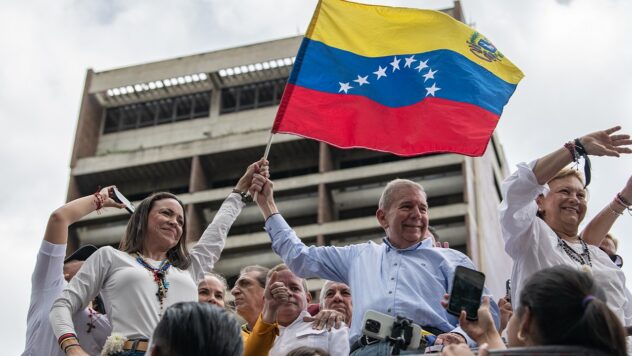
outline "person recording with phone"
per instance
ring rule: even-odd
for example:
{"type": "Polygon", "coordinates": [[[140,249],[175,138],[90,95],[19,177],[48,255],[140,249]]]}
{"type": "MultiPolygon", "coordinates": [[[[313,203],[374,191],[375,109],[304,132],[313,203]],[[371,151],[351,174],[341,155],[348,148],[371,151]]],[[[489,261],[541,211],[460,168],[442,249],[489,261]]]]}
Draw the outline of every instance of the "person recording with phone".
{"type": "MultiPolygon", "coordinates": [[[[186,221],[184,205],[175,195],[165,192],[155,193],[144,199],[136,208],[130,219],[118,250],[108,246],[102,247],[89,258],[53,304],[49,318],[60,347],[69,355],[87,355],[76,335],[76,328],[80,326],[74,324],[71,315],[84,308],[100,292],[113,330],[104,350],[104,354],[120,356],[143,356],[148,348],[148,341],[165,310],[177,302],[198,301],[198,292],[196,282],[212,269],[224,246],[229,229],[240,213],[244,205],[243,196],[252,187],[251,180],[254,172],[267,177],[267,166],[261,160],[250,165],[233,190],[227,197],[195,246],[189,251],[186,245],[186,221]]],[[[94,202],[90,209],[77,209],[73,212],[77,219],[103,207],[110,198],[105,192],[93,196],[94,202]]]]}
{"type": "Polygon", "coordinates": [[[614,194],[613,200],[589,222],[580,236],[579,227],[587,211],[587,186],[590,182],[590,162],[588,156],[615,156],[632,153],[630,135],[617,133],[619,126],[588,134],[567,143],[562,147],[528,164],[520,163],[517,170],[502,183],[503,200],[499,207],[499,215],[506,251],[514,262],[511,279],[513,289],[511,297],[513,305],[521,305],[520,298],[527,279],[536,272],[544,268],[564,264],[591,274],[604,286],[608,305],[619,317],[623,325],[632,325],[632,317],[629,306],[631,302],[626,296],[625,277],[623,273],[606,254],[599,250],[599,245],[616,220],[626,209],[631,211],[632,191],[632,176],[621,191],[614,194]],[[585,163],[585,179],[579,171],[565,166],[579,160],[581,156],[585,163]]]}
{"type": "MultiPolygon", "coordinates": [[[[352,355],[390,355],[390,346],[387,342],[362,336],[362,320],[367,311],[372,310],[392,316],[404,316],[436,335],[438,344],[462,343],[471,342],[458,326],[458,318],[447,313],[441,306],[442,297],[451,287],[456,267],[462,265],[473,269],[474,265],[466,255],[450,248],[435,248],[427,232],[429,217],[426,193],[421,185],[410,180],[396,179],[387,184],[379,201],[376,218],[386,235],[380,245],[372,242],[341,247],[329,246],[321,247],[305,245],[278,212],[273,196],[273,183],[266,178],[255,174],[252,182],[260,192],[256,200],[266,221],[265,228],[272,241],[272,248],[296,275],[303,278],[318,277],[347,284],[352,290],[353,313],[351,327],[352,355]]],[[[498,307],[492,302],[493,316],[498,323],[498,307]]]]}
{"type": "MultiPolygon", "coordinates": [[[[593,276],[566,265],[560,265],[543,269],[533,274],[525,283],[520,293],[519,304],[507,325],[508,348],[552,345],[561,346],[573,346],[587,348],[580,350],[558,349],[554,354],[571,354],[582,352],[580,354],[626,356],[626,340],[625,331],[617,315],[607,306],[605,292],[593,276]]],[[[462,329],[481,346],[478,352],[478,356],[486,356],[489,350],[506,349],[505,344],[495,326],[490,311],[490,300],[486,297],[477,313],[478,317],[476,321],[468,320],[464,310],[459,319],[462,329]]],[[[472,351],[466,348],[451,345],[443,349],[443,356],[464,356],[473,355],[472,351]]],[[[524,349],[523,354],[531,354],[535,350],[524,349]]],[[[540,350],[544,354],[553,354],[553,352],[540,350]]],[[[520,350],[514,350],[513,354],[521,354],[520,350]]]]}

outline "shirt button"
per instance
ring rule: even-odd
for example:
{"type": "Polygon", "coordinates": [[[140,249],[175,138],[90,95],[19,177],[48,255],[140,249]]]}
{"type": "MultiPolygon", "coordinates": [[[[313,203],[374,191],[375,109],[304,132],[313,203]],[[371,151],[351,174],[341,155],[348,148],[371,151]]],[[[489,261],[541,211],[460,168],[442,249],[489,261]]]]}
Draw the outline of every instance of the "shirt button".
{"type": "Polygon", "coordinates": [[[397,266],[399,264],[395,263],[394,262],[394,266],[397,266]]]}
{"type": "Polygon", "coordinates": [[[389,308],[388,307],[387,312],[391,312],[391,308],[389,308]]]}
{"type": "Polygon", "coordinates": [[[425,267],[427,265],[425,263],[421,263],[421,265],[425,267]]]}
{"type": "Polygon", "coordinates": [[[391,276],[391,280],[394,280],[396,278],[392,277],[391,276]]]}
{"type": "Polygon", "coordinates": [[[389,294],[392,294],[392,291],[389,291],[389,294]]]}

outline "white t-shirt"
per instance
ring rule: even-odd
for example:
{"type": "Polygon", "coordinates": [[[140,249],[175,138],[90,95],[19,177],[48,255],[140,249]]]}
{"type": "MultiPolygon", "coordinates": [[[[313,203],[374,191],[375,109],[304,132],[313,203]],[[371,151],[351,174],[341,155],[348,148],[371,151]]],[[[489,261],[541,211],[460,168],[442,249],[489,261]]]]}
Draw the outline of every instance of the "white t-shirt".
{"type": "MultiPolygon", "coordinates": [[[[548,185],[539,185],[532,169],[536,162],[529,164],[522,163],[518,165],[518,170],[504,181],[502,185],[504,199],[499,208],[500,219],[506,252],[511,256],[514,262],[511,279],[512,289],[512,305],[518,306],[520,292],[527,279],[536,272],[545,268],[563,264],[582,270],[584,267],[567,255],[559,244],[558,238],[554,231],[541,219],[536,216],[537,210],[536,197],[549,191],[548,185]]],[[[607,255],[596,246],[588,245],[592,264],[591,271],[595,280],[606,293],[608,306],[617,314],[624,325],[632,325],[632,317],[630,310],[625,283],[625,277],[623,271],[614,264],[607,255]]],[[[581,254],[583,248],[581,244],[567,244],[577,252],[581,254]]]]}
{"type": "MultiPolygon", "coordinates": [[[[99,291],[103,298],[106,312],[111,322],[114,333],[120,334],[130,339],[149,339],[160,318],[160,304],[156,294],[159,288],[153,278],[153,274],[138,263],[135,256],[107,246],[101,248],[88,259],[59,298],[55,302],[50,314],[50,320],[57,338],[66,333],[74,333],[75,327],[69,317],[71,313],[84,307],[99,291]]],[[[167,294],[163,301],[163,311],[174,303],[198,300],[196,281],[202,278],[205,273],[211,271],[223,248],[228,231],[244,205],[239,194],[231,193],[219,209],[213,221],[204,232],[200,240],[190,252],[192,264],[185,271],[174,267],[169,268],[166,277],[169,286],[167,294]]],[[[149,264],[156,268],[160,266],[160,261],[145,259],[149,264]]]]}
{"type": "Polygon", "coordinates": [[[338,329],[332,328],[330,332],[325,329],[317,330],[313,330],[311,322],[304,322],[302,317],[311,316],[307,311],[303,311],[295,321],[286,327],[279,326],[279,334],[275,339],[273,346],[269,352],[268,356],[284,356],[291,351],[302,346],[322,348],[327,351],[333,356],[348,356],[350,351],[349,342],[348,327],[344,325],[338,329]]]}
{"type": "MultiPolygon", "coordinates": [[[[53,244],[43,239],[38,255],[32,278],[31,298],[27,318],[26,346],[22,356],[63,356],[64,354],[58,345],[51,326],[48,320],[50,310],[54,300],[59,297],[62,291],[67,284],[63,276],[63,266],[66,250],[66,244],[53,244]]],[[[106,339],[110,335],[111,327],[108,318],[90,309],[84,309],[73,315],[73,321],[77,326],[77,336],[84,350],[92,355],[98,355],[106,339]]]]}

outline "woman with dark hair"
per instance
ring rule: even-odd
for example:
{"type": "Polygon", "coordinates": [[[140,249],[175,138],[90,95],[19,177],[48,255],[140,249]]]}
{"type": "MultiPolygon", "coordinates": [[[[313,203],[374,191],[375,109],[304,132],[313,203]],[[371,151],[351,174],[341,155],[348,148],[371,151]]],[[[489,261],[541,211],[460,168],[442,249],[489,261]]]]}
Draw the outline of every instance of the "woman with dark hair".
{"type": "MultiPolygon", "coordinates": [[[[605,302],[604,292],[593,279],[592,275],[564,265],[559,265],[536,272],[526,282],[520,294],[520,302],[507,327],[508,347],[547,345],[558,345],[579,346],[594,350],[609,355],[622,356],[626,355],[626,341],[625,331],[618,317],[610,309],[605,302]]],[[[505,345],[495,327],[489,308],[489,300],[485,298],[483,305],[478,309],[478,321],[468,321],[463,310],[459,319],[460,325],[465,332],[480,345],[488,344],[481,349],[504,349],[505,345]]],[[[444,349],[443,355],[473,355],[470,350],[450,345],[444,349]]],[[[487,355],[486,351],[479,351],[478,355],[487,355]]]]}
{"type": "Polygon", "coordinates": [[[107,246],[100,249],[91,256],[54,304],[51,310],[50,319],[56,337],[70,355],[87,355],[78,343],[65,340],[75,340],[75,327],[72,322],[71,315],[86,306],[98,293],[102,295],[107,313],[112,325],[113,333],[104,347],[104,354],[132,356],[143,355],[147,349],[147,341],[167,307],[177,302],[198,301],[196,282],[212,269],[224,246],[227,233],[244,206],[243,197],[250,187],[253,173],[268,175],[267,162],[263,160],[249,166],[231,194],[226,199],[196,245],[189,252],[186,245],[186,224],[183,204],[175,195],[163,192],[151,195],[139,204],[128,223],[125,235],[118,250],[107,246]]]}
{"type": "Polygon", "coordinates": [[[168,308],[154,331],[152,339],[154,345],[151,351],[151,356],[210,356],[214,355],[231,356],[242,356],[243,344],[240,334],[240,327],[238,322],[230,313],[223,309],[206,303],[185,302],[175,304],[168,308]]]}
{"type": "Polygon", "coordinates": [[[503,199],[499,209],[500,220],[506,251],[513,259],[512,284],[512,303],[519,306],[521,293],[528,278],[541,269],[563,264],[591,273],[604,289],[609,307],[617,314],[624,325],[632,325],[632,315],[625,310],[630,302],[626,296],[625,275],[597,246],[621,213],[629,207],[632,200],[632,177],[619,193],[613,194],[614,198],[586,227],[580,236],[579,227],[587,211],[587,193],[584,178],[577,170],[564,167],[584,157],[587,178],[590,172],[588,156],[609,156],[618,157],[622,154],[632,153],[630,135],[616,133],[621,127],[614,127],[607,130],[594,132],[569,142],[559,149],[528,164],[522,163],[518,165],[518,170],[502,183],[503,199]]]}

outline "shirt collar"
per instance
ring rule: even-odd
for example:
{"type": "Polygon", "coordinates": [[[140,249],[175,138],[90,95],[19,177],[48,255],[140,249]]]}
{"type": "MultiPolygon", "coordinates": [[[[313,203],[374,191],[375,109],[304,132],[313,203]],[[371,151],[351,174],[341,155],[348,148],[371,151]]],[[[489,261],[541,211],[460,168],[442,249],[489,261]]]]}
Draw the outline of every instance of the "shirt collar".
{"type": "Polygon", "coordinates": [[[415,244],[407,248],[403,249],[399,249],[393,246],[388,238],[389,237],[385,237],[384,236],[383,241],[386,247],[387,251],[393,250],[402,251],[410,251],[415,250],[419,248],[425,248],[432,247],[432,240],[430,237],[426,238],[415,244]]]}

